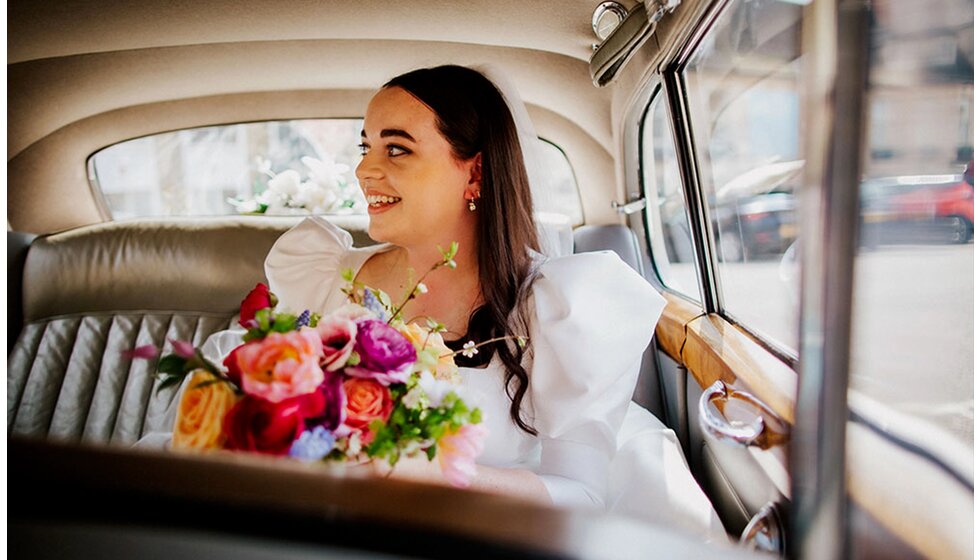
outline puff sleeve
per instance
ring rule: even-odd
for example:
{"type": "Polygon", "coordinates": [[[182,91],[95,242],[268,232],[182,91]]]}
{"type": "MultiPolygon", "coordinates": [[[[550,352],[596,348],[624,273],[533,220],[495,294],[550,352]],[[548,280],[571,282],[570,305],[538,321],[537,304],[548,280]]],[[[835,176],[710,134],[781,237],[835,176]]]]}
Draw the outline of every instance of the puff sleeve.
{"type": "Polygon", "coordinates": [[[662,296],[645,280],[613,253],[606,252],[580,254],[551,260],[541,265],[532,292],[534,316],[531,327],[533,354],[530,391],[534,422],[541,441],[541,460],[538,473],[556,504],[604,506],[610,463],[617,450],[617,438],[635,387],[643,352],[652,339],[656,323],[666,303],[662,296]]]}
{"type": "Polygon", "coordinates": [[[331,309],[338,292],[337,287],[346,256],[354,244],[349,233],[319,217],[310,217],[282,235],[274,244],[265,261],[265,270],[270,289],[279,299],[279,309],[295,313],[308,309],[321,313],[331,309]]]}

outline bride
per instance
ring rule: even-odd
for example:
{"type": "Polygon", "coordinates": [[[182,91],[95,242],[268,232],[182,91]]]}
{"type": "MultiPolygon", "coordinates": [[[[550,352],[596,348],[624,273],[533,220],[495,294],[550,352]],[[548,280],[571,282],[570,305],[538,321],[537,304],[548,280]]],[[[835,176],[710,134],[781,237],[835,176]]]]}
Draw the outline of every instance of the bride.
{"type": "MultiPolygon", "coordinates": [[[[457,65],[415,70],[392,79],[377,92],[366,109],[357,177],[369,205],[369,236],[381,244],[356,250],[348,234],[320,218],[308,219],[280,237],[266,259],[266,275],[282,310],[326,313],[345,303],[340,271],[355,270],[357,282],[395,294],[405,293],[413,271],[424,271],[442,258],[439,248],[458,242],[457,269],[440,268],[425,279],[428,290],[405,307],[404,317],[433,317],[446,325],[448,345],[456,351],[469,341],[479,342],[506,335],[527,336],[526,348],[507,340],[484,346],[472,357],[458,359],[467,399],[482,409],[489,434],[471,487],[566,506],[587,506],[640,515],[652,521],[683,522],[715,537],[722,533],[714,511],[689,474],[672,432],[631,400],[641,360],[666,301],[613,253],[591,253],[545,258],[532,214],[532,196],[525,159],[535,139],[524,105],[500,77],[491,82],[486,73],[457,65]]],[[[421,458],[400,461],[390,476],[444,483],[437,465],[421,458]]],[[[205,347],[206,352],[223,355],[241,340],[236,336],[214,336],[205,347]]]]}

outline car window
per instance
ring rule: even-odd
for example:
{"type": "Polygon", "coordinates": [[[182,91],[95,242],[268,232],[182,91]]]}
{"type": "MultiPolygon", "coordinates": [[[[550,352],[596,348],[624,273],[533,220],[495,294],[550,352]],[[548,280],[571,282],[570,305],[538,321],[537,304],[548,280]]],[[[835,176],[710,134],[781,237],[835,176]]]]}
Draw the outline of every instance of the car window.
{"type": "Polygon", "coordinates": [[[861,218],[854,281],[850,388],[956,437],[966,446],[973,447],[974,399],[974,244],[974,189],[972,185],[974,88],[973,67],[973,4],[939,0],[928,5],[899,1],[872,2],[871,68],[868,97],[867,150],[860,187],[861,218]]]}
{"type": "Polygon", "coordinates": [[[687,91],[702,186],[709,209],[717,267],[721,312],[773,344],[793,352],[797,346],[798,288],[795,253],[797,234],[797,191],[803,166],[801,139],[801,32],[802,8],[798,5],[775,0],[733,1],[700,44],[683,71],[687,91]]]}
{"type": "MultiPolygon", "coordinates": [[[[101,150],[89,159],[90,179],[106,214],[114,219],[154,216],[200,216],[238,214],[290,215],[295,214],[366,214],[366,203],[357,185],[354,169],[361,159],[358,148],[363,119],[308,119],[213,126],[163,133],[122,142],[101,150]]],[[[574,175],[566,155],[554,144],[539,139],[541,167],[549,172],[532,184],[536,210],[548,214],[562,214],[573,224],[583,223],[582,210],[574,175]]]]}
{"type": "Polygon", "coordinates": [[[646,216],[655,270],[662,283],[667,287],[700,302],[700,295],[689,216],[685,210],[685,201],[678,164],[667,116],[663,94],[656,94],[642,122],[640,150],[644,195],[648,202],[646,216]]]}
{"type": "Polygon", "coordinates": [[[103,149],[90,158],[91,177],[112,219],[152,216],[196,216],[244,213],[264,213],[275,214],[364,212],[365,202],[356,184],[353,169],[360,157],[357,150],[362,121],[358,119],[322,119],[314,120],[277,121],[204,127],[159,134],[126,141],[103,149]]]}

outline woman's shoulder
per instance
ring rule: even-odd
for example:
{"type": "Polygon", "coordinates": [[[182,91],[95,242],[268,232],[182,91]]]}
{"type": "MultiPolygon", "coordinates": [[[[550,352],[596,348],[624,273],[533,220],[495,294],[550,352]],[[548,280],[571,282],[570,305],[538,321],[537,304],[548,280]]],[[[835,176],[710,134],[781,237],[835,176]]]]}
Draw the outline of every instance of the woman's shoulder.
{"type": "Polygon", "coordinates": [[[537,259],[536,274],[532,292],[536,300],[544,298],[553,304],[559,299],[564,304],[556,307],[575,307],[581,313],[602,313],[603,308],[622,306],[645,312],[656,321],[665,304],[665,300],[650,283],[612,251],[600,251],[568,255],[559,257],[537,259]]]}
{"type": "Polygon", "coordinates": [[[538,350],[545,346],[561,356],[562,371],[569,375],[580,370],[591,376],[613,365],[623,365],[636,359],[649,344],[666,301],[650,283],[611,251],[578,254],[544,260],[539,264],[537,276],[532,288],[532,297],[534,314],[532,340],[537,358],[538,350]]]}
{"type": "Polygon", "coordinates": [[[286,232],[276,241],[266,258],[265,270],[271,291],[276,294],[283,309],[295,312],[310,309],[319,312],[328,311],[330,298],[338,291],[342,281],[341,274],[344,269],[359,266],[356,262],[361,256],[368,257],[371,250],[354,249],[352,237],[349,233],[321,217],[310,217],[286,232]]]}

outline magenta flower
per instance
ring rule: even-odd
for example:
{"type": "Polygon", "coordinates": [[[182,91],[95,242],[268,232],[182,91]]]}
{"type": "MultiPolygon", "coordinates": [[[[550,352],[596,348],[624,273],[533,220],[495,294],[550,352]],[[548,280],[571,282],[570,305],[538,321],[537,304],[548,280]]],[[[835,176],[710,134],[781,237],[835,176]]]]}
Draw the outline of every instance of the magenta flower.
{"type": "Polygon", "coordinates": [[[124,358],[133,359],[144,359],[148,360],[156,358],[160,351],[152,344],[147,344],[128,350],[122,351],[121,353],[124,358]]]}
{"type": "Polygon", "coordinates": [[[338,372],[324,371],[324,380],[317,389],[324,397],[325,407],[322,415],[306,419],[307,429],[312,429],[318,426],[322,426],[331,432],[335,431],[345,420],[346,394],[343,388],[343,376],[338,372]]]}
{"type": "Polygon", "coordinates": [[[386,386],[392,383],[404,383],[408,378],[417,356],[415,348],[406,337],[383,321],[372,319],[359,322],[354,350],[360,358],[357,365],[346,368],[346,373],[354,377],[372,379],[386,386]]]}
{"type": "Polygon", "coordinates": [[[195,353],[195,348],[191,343],[174,339],[169,339],[175,354],[182,358],[189,359],[194,357],[195,353]]]}
{"type": "Polygon", "coordinates": [[[326,371],[336,371],[345,365],[353,350],[358,329],[355,322],[345,317],[332,315],[324,318],[318,323],[316,329],[323,346],[323,357],[320,363],[326,371]]]}

